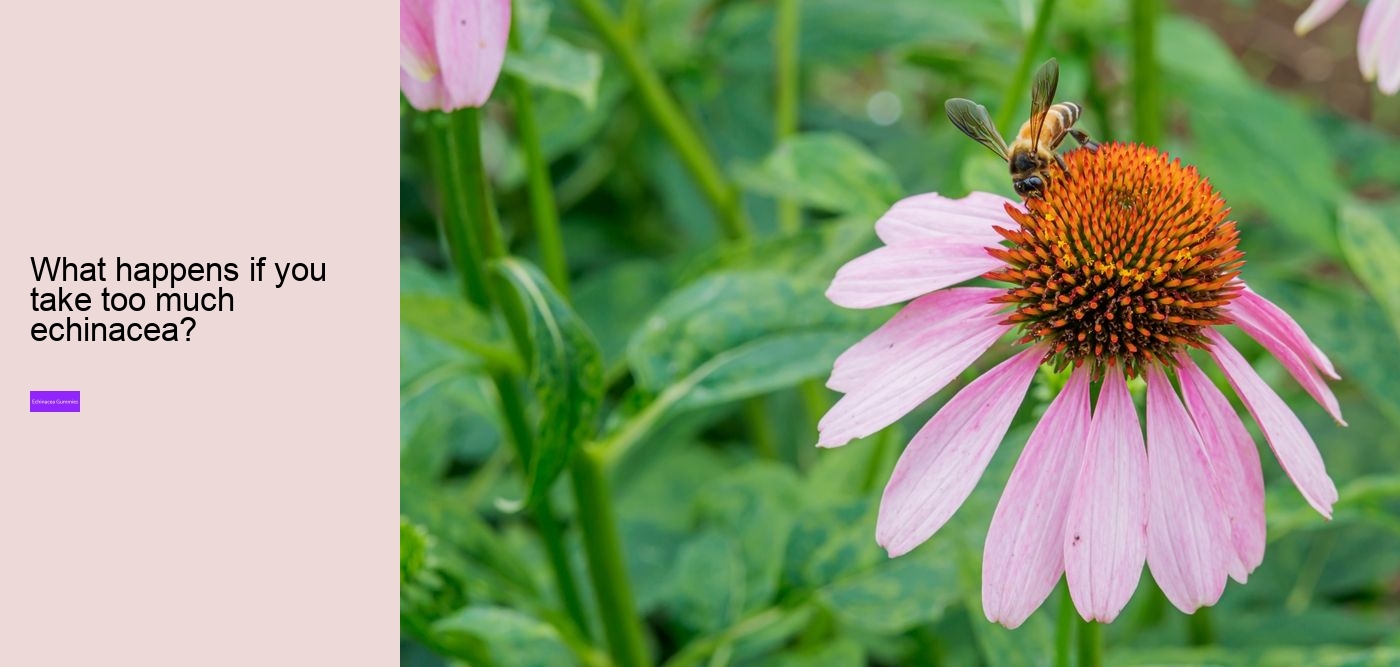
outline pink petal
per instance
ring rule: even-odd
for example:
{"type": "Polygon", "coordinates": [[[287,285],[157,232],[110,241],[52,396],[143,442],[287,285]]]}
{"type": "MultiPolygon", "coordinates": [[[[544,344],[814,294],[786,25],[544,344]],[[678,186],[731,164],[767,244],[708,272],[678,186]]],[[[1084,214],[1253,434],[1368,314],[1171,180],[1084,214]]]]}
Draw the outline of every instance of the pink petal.
{"type": "Polygon", "coordinates": [[[1388,24],[1381,26],[1380,35],[1381,44],[1378,63],[1379,79],[1378,85],[1380,90],[1387,95],[1393,95],[1400,91],[1400,0],[1374,0],[1374,2],[1389,2],[1390,7],[1388,24]]]}
{"type": "Polygon", "coordinates": [[[401,89],[411,106],[421,111],[440,109],[443,107],[443,94],[440,77],[435,76],[428,81],[420,81],[401,68],[401,89]]]}
{"type": "Polygon", "coordinates": [[[1325,517],[1330,518],[1332,505],[1338,497],[1336,488],[1328,475],[1317,447],[1297,417],[1218,331],[1207,330],[1206,335],[1212,343],[1210,351],[1232,386],[1250,411],[1269,442],[1279,463],[1308,502],[1325,517]]]}
{"type": "Polygon", "coordinates": [[[1309,360],[1325,374],[1335,380],[1340,378],[1330,360],[1309,338],[1299,325],[1283,310],[1246,286],[1226,307],[1231,316],[1237,319],[1247,320],[1241,327],[1249,326],[1266,331],[1291,349],[1299,356],[1309,360]]]}
{"type": "Polygon", "coordinates": [[[1252,438],[1227,398],[1205,375],[1187,354],[1178,354],[1178,377],[1186,405],[1204,442],[1224,508],[1230,518],[1232,540],[1237,557],[1230,575],[1243,584],[1251,572],[1262,562],[1266,541],[1264,482],[1257,449],[1252,438]]]}
{"type": "Polygon", "coordinates": [[[1227,514],[1217,490],[1203,442],[1170,382],[1160,368],[1151,364],[1147,370],[1147,411],[1149,516],[1147,530],[1147,562],[1153,577],[1172,604],[1185,613],[1217,603],[1224,589],[1229,567],[1235,556],[1227,514]]]}
{"type": "Polygon", "coordinates": [[[984,550],[982,589],[984,612],[988,620],[1013,628],[1018,627],[1045,601],[1064,571],[1064,536],[1066,515],[1076,476],[1079,470],[1091,419],[1089,392],[1090,374],[1085,368],[1074,371],[1065,387],[1048,408],[1027,442],[1000,499],[987,534],[984,550]]]}
{"type": "Polygon", "coordinates": [[[1283,338],[1274,332],[1287,333],[1273,325],[1269,319],[1259,317],[1252,301],[1242,305],[1228,307],[1227,311],[1238,326],[1274,355],[1309,394],[1323,406],[1338,423],[1345,425],[1337,399],[1300,346],[1287,344],[1283,338]]]}
{"type": "Polygon", "coordinates": [[[433,39],[430,0],[401,0],[400,4],[401,68],[418,81],[427,81],[437,73],[436,58],[436,49],[433,39]]]}
{"type": "Polygon", "coordinates": [[[1400,22],[1400,2],[1393,0],[1372,0],[1365,9],[1359,30],[1357,44],[1358,61],[1362,74],[1368,81],[1375,79],[1380,70],[1383,48],[1388,45],[1387,40],[1393,45],[1397,31],[1396,22],[1400,22]]]}
{"type": "Polygon", "coordinates": [[[942,237],[932,237],[877,249],[853,260],[840,268],[826,294],[833,303],[847,308],[868,308],[898,303],[959,283],[1000,267],[1003,263],[987,254],[985,245],[965,240],[942,237]]]}
{"type": "Polygon", "coordinates": [[[935,193],[920,194],[906,198],[893,205],[889,211],[876,222],[875,232],[887,246],[934,237],[954,237],[989,245],[999,242],[1002,238],[992,229],[992,225],[1015,226],[1003,207],[1012,201],[993,194],[976,192],[961,199],[951,199],[935,193]]]}
{"type": "Polygon", "coordinates": [[[1045,353],[1042,348],[1030,348],[1007,360],[972,382],[949,401],[914,437],[902,454],[884,490],[877,520],[876,540],[893,557],[906,553],[926,540],[942,527],[972,491],[1007,430],[1045,353]]]}
{"type": "Polygon", "coordinates": [[[827,386],[835,390],[849,393],[886,369],[891,362],[906,356],[923,341],[934,337],[961,336],[966,330],[969,321],[993,317],[1002,305],[988,302],[1005,291],[997,288],[963,287],[943,290],[918,298],[903,308],[888,322],[836,358],[827,386]]]}
{"type": "Polygon", "coordinates": [[[879,373],[880,382],[861,382],[868,374],[863,374],[852,381],[858,386],[837,402],[819,422],[819,446],[828,447],[843,445],[853,439],[870,435],[896,421],[940,390],[984,353],[1009,327],[998,323],[1000,317],[993,315],[964,321],[957,326],[932,329],[907,343],[898,356],[885,358],[881,367],[870,369],[869,373],[879,373]]]}
{"type": "Polygon", "coordinates": [[[1121,611],[1136,589],[1146,557],[1147,491],[1147,459],[1138,417],[1120,369],[1114,366],[1106,372],[1087,438],[1087,453],[1076,479],[1069,507],[1063,546],[1067,581],[1072,599],[1081,616],[1088,620],[1111,622],[1121,611]]]}
{"type": "Polygon", "coordinates": [[[1340,8],[1346,4],[1347,0],[1314,0],[1304,13],[1300,15],[1295,23],[1295,32],[1299,35],[1305,34],[1332,17],[1340,8]]]}
{"type": "Polygon", "coordinates": [[[439,64],[450,109],[482,106],[490,96],[502,68],[509,36],[511,5],[510,0],[433,0],[433,24],[439,64]]]}

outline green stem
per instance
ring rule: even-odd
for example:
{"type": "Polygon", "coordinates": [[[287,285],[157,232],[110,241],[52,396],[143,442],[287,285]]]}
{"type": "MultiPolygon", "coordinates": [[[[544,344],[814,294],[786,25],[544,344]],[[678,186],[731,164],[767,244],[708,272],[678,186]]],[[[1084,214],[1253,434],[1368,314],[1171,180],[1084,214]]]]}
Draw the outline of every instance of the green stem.
{"type": "Polygon", "coordinates": [[[516,102],[516,124],[520,142],[525,152],[528,175],[528,191],[532,218],[540,249],[543,271],[564,300],[570,299],[568,273],[558,213],[548,167],[548,162],[543,153],[538,125],[536,120],[530,88],[525,81],[517,77],[512,77],[512,86],[516,102]]]}
{"type": "Polygon", "coordinates": [[[441,200],[441,210],[438,219],[440,232],[447,247],[450,261],[459,279],[463,293],[471,304],[483,309],[489,304],[483,279],[479,271],[473,269],[481,264],[480,254],[467,230],[469,216],[467,204],[456,184],[460,183],[460,179],[449,166],[448,156],[456,149],[452,146],[451,121],[445,114],[433,113],[423,119],[426,127],[428,154],[441,200]]]}
{"type": "Polygon", "coordinates": [[[815,431],[820,420],[831,406],[827,389],[821,380],[815,378],[802,382],[799,386],[801,400],[810,423],[811,430],[815,431]]]}
{"type": "Polygon", "coordinates": [[[1003,97],[996,116],[996,124],[998,128],[1006,128],[1021,107],[1017,103],[1028,95],[1031,73],[1038,53],[1045,42],[1049,23],[1057,0],[1042,0],[1033,28],[1022,54],[1015,74],[1003,97]]]}
{"type": "Polygon", "coordinates": [[[1077,612],[1073,604],[1067,585],[1060,586],[1061,595],[1056,626],[1054,667],[1071,667],[1071,650],[1074,622],[1077,617],[1077,612]]]}
{"type": "Polygon", "coordinates": [[[1202,607],[1188,617],[1188,638],[1191,645],[1196,646],[1207,646],[1215,643],[1215,638],[1210,607],[1202,607]]]}
{"type": "Polygon", "coordinates": [[[623,27],[600,0],[573,0],[579,9],[618,59],[636,89],[644,108],[677,152],[682,162],[697,182],[701,190],[716,212],[724,235],[731,240],[746,241],[751,232],[738,191],[728,182],[713,156],[705,146],[694,126],[685,116],[679,105],[666,89],[659,74],[642,55],[635,42],[629,39],[623,27]]]}
{"type": "Polygon", "coordinates": [[[1098,48],[1096,44],[1096,37],[1080,33],[1075,40],[1084,59],[1091,71],[1085,94],[1085,100],[1094,115],[1093,122],[1092,135],[1100,142],[1111,140],[1116,136],[1109,98],[1100,77],[1093,75],[1092,71],[1098,59],[1098,48]]]}
{"type": "MultiPolygon", "coordinates": [[[[581,634],[586,637],[589,629],[580,593],[564,545],[561,526],[554,512],[552,503],[547,500],[535,506],[533,513],[539,531],[567,613],[581,634]]],[[[518,456],[523,464],[531,460],[533,445],[532,434],[525,415],[525,408],[517,384],[510,377],[496,376],[495,383],[507,426],[516,445],[518,456]]]]}
{"type": "Polygon", "coordinates": [[[758,396],[744,401],[742,405],[743,416],[756,449],[760,457],[766,460],[776,461],[778,457],[777,437],[768,418],[764,397],[758,396]]]}
{"type": "MultiPolygon", "coordinates": [[[[505,255],[505,245],[497,227],[479,147],[479,122],[477,109],[464,109],[453,114],[443,122],[442,161],[447,179],[439,184],[445,190],[455,190],[454,197],[461,207],[459,238],[471,241],[470,248],[476,249],[468,261],[457,263],[456,268],[465,280],[482,285],[488,308],[491,301],[502,305],[485,273],[486,259],[495,259],[505,255]],[[469,233],[473,222],[477,235],[469,233]],[[458,122],[466,132],[458,132],[458,122]]],[[[551,502],[547,499],[532,510],[567,612],[584,635],[588,629],[578,588],[563,545],[562,533],[551,502]]],[[[533,442],[518,384],[505,375],[497,374],[494,378],[504,418],[521,465],[528,470],[533,448],[533,442]]],[[[514,334],[522,358],[529,358],[528,345],[524,344],[523,317],[509,308],[502,308],[514,334]]]]}
{"type": "Polygon", "coordinates": [[[498,281],[489,280],[485,269],[490,263],[507,255],[507,249],[491,197],[491,192],[481,155],[479,110],[475,108],[464,108],[453,113],[447,126],[447,160],[450,173],[462,188],[461,192],[471,224],[465,226],[483,257],[474,267],[480,273],[488,299],[501,310],[522,358],[528,360],[532,356],[525,314],[516,300],[502,298],[498,281]]]}
{"type": "Polygon", "coordinates": [[[623,556],[617,520],[613,509],[603,462],[598,451],[592,447],[584,447],[576,456],[570,468],[578,511],[578,516],[595,596],[613,657],[618,667],[637,667],[650,664],[623,556]]]}
{"type": "MultiPolygon", "coordinates": [[[[590,577],[610,648],[618,667],[642,666],[649,663],[622,555],[622,545],[602,463],[592,448],[585,447],[576,456],[571,466],[571,476],[590,577]]],[[[480,159],[479,122],[475,109],[469,109],[463,118],[464,163],[470,190],[475,190],[476,229],[481,239],[487,261],[506,257],[506,248],[489,198],[490,191],[480,159]]],[[[493,294],[494,300],[504,313],[522,356],[528,356],[528,333],[523,315],[507,301],[493,294]]],[[[528,454],[522,451],[522,460],[529,462],[528,454]]],[[[557,220],[557,213],[551,211],[550,219],[557,220]]],[[[542,153],[533,156],[542,162],[542,153]]],[[[556,522],[551,529],[558,531],[556,522]]]]}
{"type": "Polygon", "coordinates": [[[898,429],[897,425],[885,429],[875,435],[873,445],[870,449],[865,469],[862,476],[861,489],[862,493],[870,493],[876,488],[879,481],[879,474],[883,468],[884,461],[891,442],[896,436],[898,429]]]}
{"type": "Polygon", "coordinates": [[[449,167],[462,189],[461,193],[466,202],[472,230],[480,243],[484,258],[491,260],[506,256],[507,251],[503,236],[500,232],[481,155],[480,132],[480,111],[475,108],[464,108],[453,113],[446,127],[448,140],[447,146],[449,167]]]}
{"type": "MultiPolygon", "coordinates": [[[[800,9],[799,0],[776,0],[776,16],[774,32],[776,75],[775,119],[774,123],[775,143],[781,146],[784,141],[796,133],[799,119],[799,55],[800,9]]],[[[801,211],[798,202],[785,198],[778,201],[778,220],[780,229],[785,235],[797,232],[801,225],[801,211]]]]}
{"type": "Polygon", "coordinates": [[[1103,663],[1102,639],[1101,630],[1102,626],[1097,622],[1079,620],[1078,624],[1079,630],[1079,667],[1101,667],[1103,663]]]}
{"type": "Polygon", "coordinates": [[[1153,146],[1160,144],[1162,137],[1161,105],[1158,72],[1155,61],[1155,35],[1157,19],[1160,11],[1157,0],[1134,0],[1131,4],[1132,48],[1132,88],[1134,100],[1134,122],[1135,140],[1153,146]]]}

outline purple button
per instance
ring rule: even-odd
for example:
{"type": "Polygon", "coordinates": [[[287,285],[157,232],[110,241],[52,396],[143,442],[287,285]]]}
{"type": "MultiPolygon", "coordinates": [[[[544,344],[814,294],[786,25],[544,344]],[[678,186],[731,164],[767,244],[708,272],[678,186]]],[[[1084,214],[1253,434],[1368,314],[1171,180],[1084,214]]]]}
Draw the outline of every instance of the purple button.
{"type": "Polygon", "coordinates": [[[80,412],[80,391],[30,391],[30,412],[80,412]]]}

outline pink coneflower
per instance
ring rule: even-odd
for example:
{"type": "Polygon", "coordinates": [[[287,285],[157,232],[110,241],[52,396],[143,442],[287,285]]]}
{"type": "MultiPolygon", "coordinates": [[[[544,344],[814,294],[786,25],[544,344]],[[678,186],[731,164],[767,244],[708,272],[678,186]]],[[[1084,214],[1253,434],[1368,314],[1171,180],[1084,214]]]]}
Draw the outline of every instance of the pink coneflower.
{"type": "Polygon", "coordinates": [[[1224,202],[1196,171],[1147,146],[1105,143],[1098,151],[1077,150],[1065,155],[1072,176],[1052,179],[1043,196],[1021,205],[981,192],[956,201],[930,193],[896,203],[874,227],[885,245],[840,268],[827,294],[837,305],[863,309],[914,299],[887,323],[839,357],[827,385],[846,394],[820,421],[820,446],[839,446],[887,427],[944,387],[1008,332],[1017,329],[1022,350],[961,389],[914,437],[902,454],[883,493],[875,538],[893,556],[904,554],[931,537],[968,497],[1005,434],[1041,364],[1074,369],[1026,443],[991,521],[984,550],[983,603],[988,619],[1016,628],[1042,603],[1064,573],[1081,616],[1105,622],[1115,618],[1136,589],[1144,561],[1172,604],[1188,613],[1219,600],[1228,576],[1243,582],[1263,558],[1265,539],[1263,479],[1257,451],[1238,414],[1186,352],[1193,347],[1209,353],[1258,423],[1283,468],[1312,506],[1327,517],[1338,495],[1313,441],[1298,419],[1216,328],[1233,322],[1267,349],[1340,422],[1340,409],[1321,376],[1337,377],[1330,362],[1291,318],[1238,279],[1244,261],[1224,202]],[[1146,439],[1124,376],[1146,377],[1146,439]],[[1010,284],[1002,287],[952,286],[978,276],[1010,284]],[[1090,389],[1099,383],[1097,405],[1091,412],[1090,389]]]}
{"type": "MultiPolygon", "coordinates": [[[[1388,95],[1393,95],[1400,91],[1400,0],[1370,0],[1363,15],[1357,39],[1357,54],[1361,72],[1368,81],[1378,81],[1379,90],[1388,95]]],[[[1305,34],[1332,17],[1348,0],[1314,0],[1295,23],[1295,31],[1300,35],[1305,34]]]]}
{"type": "Polygon", "coordinates": [[[401,65],[401,89],[413,107],[420,110],[439,109],[449,111],[465,107],[481,107],[489,97],[503,65],[509,34],[511,7],[510,0],[400,0],[401,65]]]}

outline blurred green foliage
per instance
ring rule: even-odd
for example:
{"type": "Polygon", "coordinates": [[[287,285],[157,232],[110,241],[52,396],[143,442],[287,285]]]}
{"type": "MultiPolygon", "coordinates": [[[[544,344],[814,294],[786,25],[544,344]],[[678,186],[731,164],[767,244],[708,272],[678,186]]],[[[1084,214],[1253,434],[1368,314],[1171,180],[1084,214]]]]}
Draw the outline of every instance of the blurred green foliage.
{"type": "MultiPolygon", "coordinates": [[[[721,242],[713,209],[640,106],[630,80],[571,3],[527,0],[515,4],[519,33],[505,71],[530,83],[562,219],[574,299],[564,304],[526,262],[512,259],[498,271],[527,307],[536,358],[518,359],[504,324],[460,300],[436,231],[437,197],[418,115],[405,112],[402,137],[401,408],[401,618],[403,665],[608,665],[596,619],[577,629],[563,611],[533,517],[516,502],[568,497],[558,478],[574,448],[593,433],[608,456],[627,567],[651,656],[669,665],[1050,664],[1059,595],[1014,632],[985,622],[980,611],[980,545],[1001,488],[1047,396],[1034,392],[977,490],[948,527],[908,556],[889,560],[872,540],[880,490],[905,439],[957,388],[947,389],[894,428],[836,450],[815,450],[815,420],[835,396],[819,385],[837,354],[894,312],[842,310],[821,294],[838,265],[875,245],[872,223],[893,200],[919,192],[1010,191],[1004,166],[945,122],[941,103],[955,95],[997,104],[1023,49],[1038,2],[800,0],[801,134],[777,146],[773,131],[773,2],[750,0],[621,0],[613,7],[743,195],[758,237],[747,247],[721,242]],[[524,473],[507,445],[490,372],[533,373],[530,413],[544,454],[524,473]],[[791,235],[777,232],[775,197],[801,203],[804,229],[791,235]]],[[[1231,583],[1210,617],[1212,644],[1193,647],[1187,619],[1168,606],[1148,577],[1119,621],[1105,629],[1108,663],[1128,665],[1400,665],[1400,138],[1328,109],[1327,101],[1264,85],[1221,38],[1188,13],[1166,13],[1156,37],[1169,152],[1207,174],[1233,207],[1248,258],[1244,278],[1291,313],[1334,360],[1344,379],[1334,386],[1351,426],[1340,429],[1258,345],[1231,335],[1310,428],[1342,493],[1332,523],[1309,510],[1264,448],[1270,523],[1268,554],[1247,585],[1231,583]]],[[[1062,63],[1061,97],[1085,104],[1083,126],[1101,140],[1131,141],[1126,0],[1061,0],[1040,56],[1062,63]]],[[[524,154],[513,131],[513,102],[502,85],[487,108],[486,159],[513,254],[539,261],[525,190],[524,154]]],[[[582,550],[567,502],[559,502],[569,560],[582,573],[582,550]]]]}

